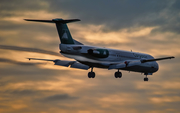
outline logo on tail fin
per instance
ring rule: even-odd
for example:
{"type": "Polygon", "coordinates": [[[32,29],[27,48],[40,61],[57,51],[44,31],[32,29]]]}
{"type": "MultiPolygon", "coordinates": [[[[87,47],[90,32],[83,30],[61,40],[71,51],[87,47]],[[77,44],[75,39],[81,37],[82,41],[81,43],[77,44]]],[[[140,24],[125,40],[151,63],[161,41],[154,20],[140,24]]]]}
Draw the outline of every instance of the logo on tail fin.
{"type": "Polygon", "coordinates": [[[62,40],[68,40],[68,36],[66,32],[66,30],[62,36],[62,40]]]}

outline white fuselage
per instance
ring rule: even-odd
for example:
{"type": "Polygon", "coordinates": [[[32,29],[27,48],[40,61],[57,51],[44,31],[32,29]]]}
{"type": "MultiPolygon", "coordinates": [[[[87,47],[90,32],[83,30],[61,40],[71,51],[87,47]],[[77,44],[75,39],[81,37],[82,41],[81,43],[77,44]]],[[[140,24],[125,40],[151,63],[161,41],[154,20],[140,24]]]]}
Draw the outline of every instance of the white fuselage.
{"type": "MultiPolygon", "coordinates": [[[[119,50],[113,49],[103,48],[92,46],[80,45],[62,44],[61,43],[59,47],[61,51],[61,54],[67,57],[72,58],[82,63],[91,66],[89,67],[107,68],[108,68],[110,64],[114,63],[128,62],[128,60],[134,60],[153,59],[153,57],[151,55],[140,53],[128,51],[119,50]],[[88,51],[89,50],[91,51],[88,51]]],[[[123,70],[139,72],[144,73],[153,73],[157,71],[158,70],[158,66],[157,62],[153,61],[154,62],[148,62],[138,65],[130,67],[122,68],[121,69],[123,70]]]]}

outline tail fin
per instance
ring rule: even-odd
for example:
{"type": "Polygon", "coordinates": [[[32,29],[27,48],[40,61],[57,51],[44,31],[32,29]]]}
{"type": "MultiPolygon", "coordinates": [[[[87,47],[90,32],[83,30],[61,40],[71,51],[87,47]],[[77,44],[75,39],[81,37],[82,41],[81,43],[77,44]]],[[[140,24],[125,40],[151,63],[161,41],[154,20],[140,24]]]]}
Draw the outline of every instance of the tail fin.
{"type": "Polygon", "coordinates": [[[79,21],[81,20],[77,19],[73,19],[65,20],[57,18],[58,19],[46,20],[39,20],[29,19],[25,19],[23,20],[29,21],[42,22],[51,23],[55,23],[56,25],[57,30],[59,35],[60,40],[62,44],[75,44],[82,45],[81,43],[73,39],[67,25],[65,24],[67,23],[79,21]]]}

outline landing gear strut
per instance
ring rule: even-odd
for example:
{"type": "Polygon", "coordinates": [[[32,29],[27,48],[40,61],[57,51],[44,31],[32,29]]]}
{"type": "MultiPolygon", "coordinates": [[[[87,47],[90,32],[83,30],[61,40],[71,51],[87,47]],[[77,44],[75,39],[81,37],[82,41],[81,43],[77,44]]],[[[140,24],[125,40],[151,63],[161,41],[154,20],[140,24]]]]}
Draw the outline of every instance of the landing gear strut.
{"type": "Polygon", "coordinates": [[[93,67],[91,67],[91,72],[88,73],[88,77],[91,78],[95,78],[95,73],[93,71],[93,67]]]}
{"type": "Polygon", "coordinates": [[[116,78],[121,78],[122,76],[122,74],[119,70],[119,68],[117,72],[116,71],[114,75],[115,77],[116,78]]]}

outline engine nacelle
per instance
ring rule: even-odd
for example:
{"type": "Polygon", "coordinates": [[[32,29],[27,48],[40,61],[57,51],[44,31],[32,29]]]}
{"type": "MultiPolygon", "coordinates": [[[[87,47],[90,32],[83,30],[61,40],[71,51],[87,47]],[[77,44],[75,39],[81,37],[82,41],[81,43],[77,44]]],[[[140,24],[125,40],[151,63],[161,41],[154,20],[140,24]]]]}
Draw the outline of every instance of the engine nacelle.
{"type": "Polygon", "coordinates": [[[88,52],[89,55],[99,58],[107,58],[109,55],[109,51],[106,49],[89,49],[88,52]]]}

